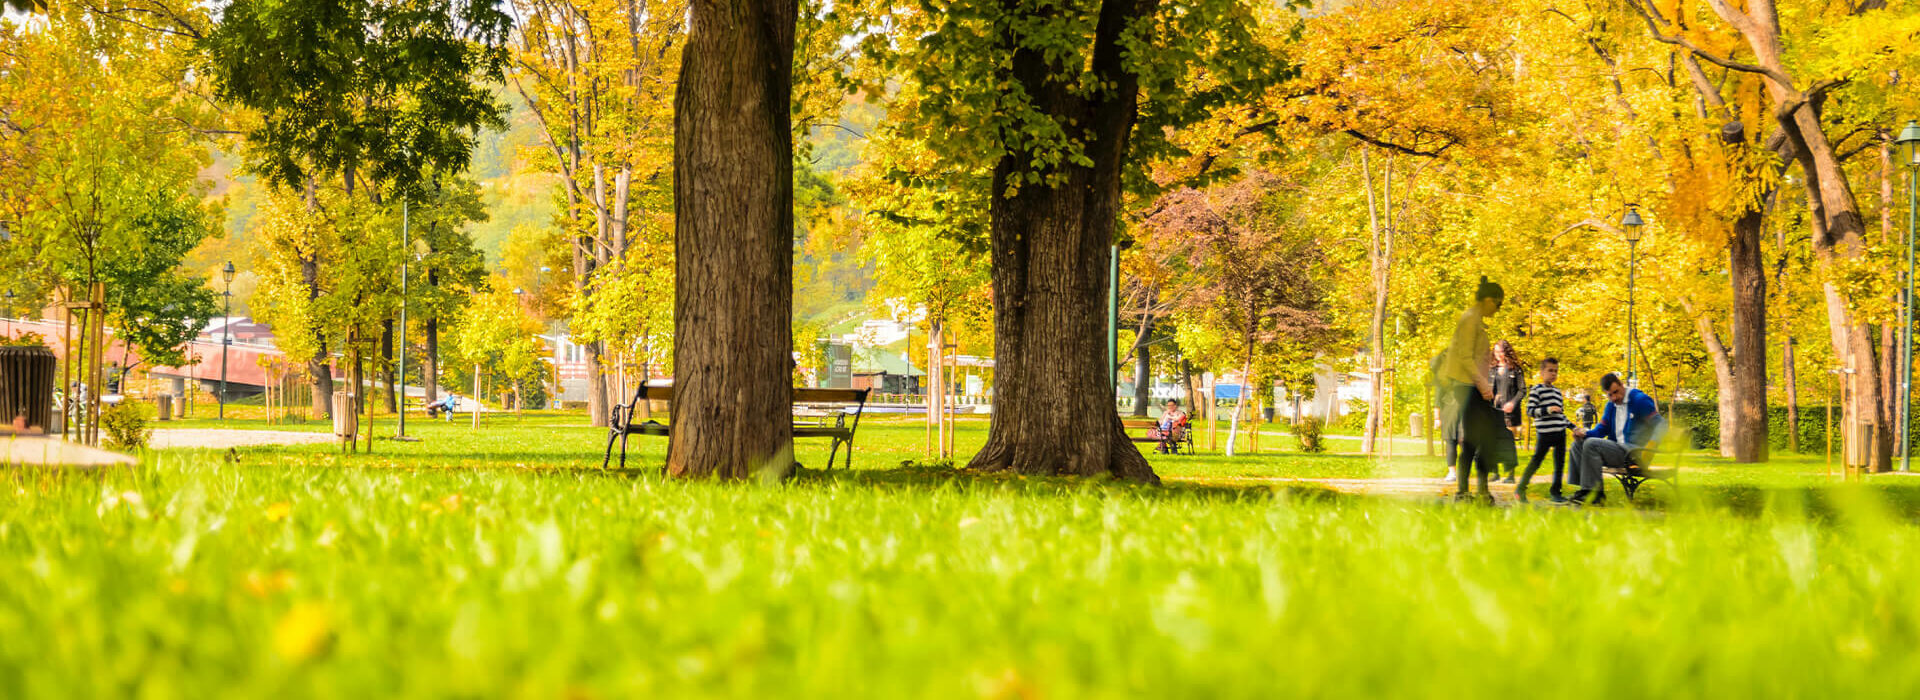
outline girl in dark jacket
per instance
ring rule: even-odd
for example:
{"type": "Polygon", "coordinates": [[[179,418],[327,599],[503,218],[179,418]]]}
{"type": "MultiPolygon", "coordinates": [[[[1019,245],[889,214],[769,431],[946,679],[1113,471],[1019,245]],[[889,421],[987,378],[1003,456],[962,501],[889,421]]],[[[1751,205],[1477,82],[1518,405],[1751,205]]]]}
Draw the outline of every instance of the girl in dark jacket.
{"type": "MultiPolygon", "coordinates": [[[[1490,376],[1495,395],[1494,404],[1502,413],[1510,433],[1517,434],[1522,424],[1521,402],[1525,391],[1526,372],[1510,342],[1502,339],[1495,346],[1493,354],[1493,366],[1490,376]]],[[[1504,449],[1495,451],[1494,458],[1497,473],[1504,473],[1504,483],[1514,483],[1517,469],[1517,449],[1511,439],[1505,441],[1504,449]]]]}

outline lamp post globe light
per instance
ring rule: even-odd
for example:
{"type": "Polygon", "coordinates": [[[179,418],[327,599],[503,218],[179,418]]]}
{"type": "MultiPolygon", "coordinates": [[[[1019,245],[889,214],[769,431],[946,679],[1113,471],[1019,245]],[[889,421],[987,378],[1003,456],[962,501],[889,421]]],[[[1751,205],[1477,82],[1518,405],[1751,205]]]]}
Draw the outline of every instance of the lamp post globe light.
{"type": "Polygon", "coordinates": [[[1901,372],[1902,400],[1900,408],[1900,438],[1901,472],[1911,472],[1911,456],[1910,413],[1912,402],[1911,380],[1912,376],[1912,328],[1914,312],[1913,301],[1915,286],[1915,207],[1916,203],[1915,178],[1920,176],[1920,121],[1910,120],[1895,140],[1906,157],[1909,174],[1909,227],[1907,239],[1907,286],[1903,309],[1903,338],[1901,372]]]}
{"type": "Polygon", "coordinates": [[[1634,360],[1635,340],[1635,286],[1637,278],[1637,244],[1643,234],[1644,221],[1637,211],[1637,204],[1629,204],[1620,224],[1630,248],[1629,263],[1629,306],[1627,342],[1627,382],[1630,387],[1637,385],[1634,360]]]}
{"type": "Polygon", "coordinates": [[[222,361],[219,398],[219,418],[224,419],[224,403],[228,389],[228,346],[232,344],[231,323],[231,284],[236,275],[236,269],[232,262],[228,260],[221,271],[225,287],[223,293],[224,299],[223,323],[221,327],[222,361]]]}

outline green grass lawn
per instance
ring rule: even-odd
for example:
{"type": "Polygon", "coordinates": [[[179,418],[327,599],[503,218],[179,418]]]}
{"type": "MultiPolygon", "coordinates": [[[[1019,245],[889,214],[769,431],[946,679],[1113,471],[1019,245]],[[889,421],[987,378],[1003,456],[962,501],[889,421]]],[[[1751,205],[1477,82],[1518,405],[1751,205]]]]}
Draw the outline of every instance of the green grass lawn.
{"type": "MultiPolygon", "coordinates": [[[[692,484],[659,477],[663,440],[634,438],[634,470],[598,470],[604,436],[574,415],[487,416],[485,424],[409,422],[420,443],[378,442],[374,455],[342,456],[328,446],[295,447],[149,453],[140,468],[94,474],[6,470],[0,493],[0,697],[994,697],[1559,696],[1582,697],[1913,697],[1920,687],[1918,479],[1878,475],[1863,485],[1832,485],[1817,455],[1746,467],[1688,454],[1683,487],[1651,507],[1589,510],[1447,506],[1433,500],[1347,497],[1292,478],[1440,475],[1437,459],[1295,454],[1276,431],[1255,456],[1155,457],[1168,487],[970,475],[927,462],[923,425],[898,418],[864,424],[854,472],[818,474],[824,445],[802,443],[798,459],[812,468],[790,483],[692,484]]],[[[964,457],[984,439],[984,421],[963,419],[957,441],[964,457]]],[[[198,419],[167,427],[263,427],[198,419]]]]}

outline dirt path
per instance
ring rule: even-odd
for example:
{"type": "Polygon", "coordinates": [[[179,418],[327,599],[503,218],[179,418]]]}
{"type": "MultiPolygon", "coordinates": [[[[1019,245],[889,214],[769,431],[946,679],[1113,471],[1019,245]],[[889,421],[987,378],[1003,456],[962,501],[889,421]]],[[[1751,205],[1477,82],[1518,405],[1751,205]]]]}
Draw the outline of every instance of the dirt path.
{"type": "Polygon", "coordinates": [[[205,449],[218,449],[266,445],[288,445],[332,442],[335,438],[327,433],[259,430],[217,429],[163,429],[154,431],[151,446],[156,449],[200,448],[205,449]]]}

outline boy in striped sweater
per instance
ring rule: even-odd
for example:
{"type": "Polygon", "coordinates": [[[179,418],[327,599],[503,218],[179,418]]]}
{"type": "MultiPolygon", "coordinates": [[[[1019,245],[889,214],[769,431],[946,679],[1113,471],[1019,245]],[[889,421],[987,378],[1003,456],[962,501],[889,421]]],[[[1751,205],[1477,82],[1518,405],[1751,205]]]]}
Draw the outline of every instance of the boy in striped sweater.
{"type": "Polygon", "coordinates": [[[1533,455],[1516,488],[1516,495],[1519,501],[1526,502],[1529,482],[1539,469],[1549,450],[1554,454],[1553,479],[1549,493],[1551,502],[1560,503],[1566,501],[1562,495],[1563,476],[1565,469],[1568,431],[1571,425],[1565,415],[1564,396],[1554,383],[1557,378],[1558,364],[1557,358],[1548,357],[1540,362],[1540,383],[1531,388],[1527,396],[1527,413],[1533,420],[1537,438],[1533,455]]]}

